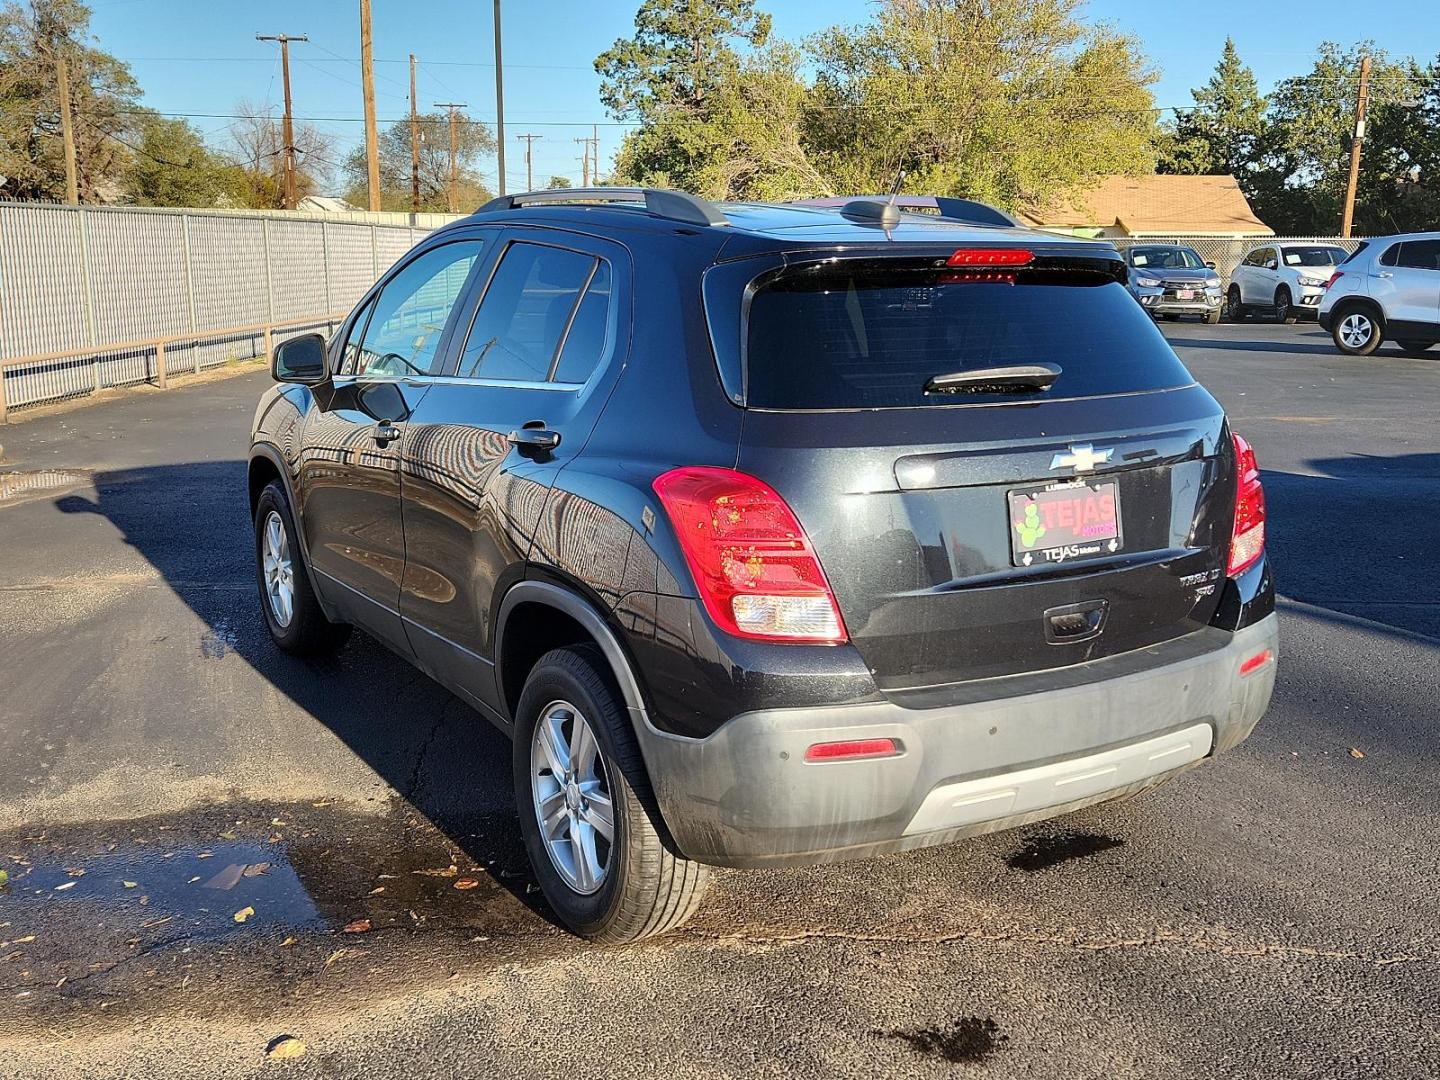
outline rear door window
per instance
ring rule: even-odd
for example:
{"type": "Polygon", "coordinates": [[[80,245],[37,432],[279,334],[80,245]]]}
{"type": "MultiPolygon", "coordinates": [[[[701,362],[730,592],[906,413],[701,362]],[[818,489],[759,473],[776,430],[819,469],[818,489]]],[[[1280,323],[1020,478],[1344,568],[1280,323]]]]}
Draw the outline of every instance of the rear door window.
{"type": "Polygon", "coordinates": [[[749,407],[810,410],[905,407],[1047,400],[1155,390],[1188,385],[1193,381],[1152,321],[1120,283],[1098,274],[1045,275],[1035,272],[996,276],[1000,281],[935,272],[877,270],[871,261],[862,268],[829,267],[814,272],[782,274],[753,293],[745,330],[745,402],[749,407]],[[1062,374],[1047,391],[1029,394],[927,393],[924,386],[932,377],[977,369],[1040,362],[1060,365],[1062,374]]]}
{"type": "Polygon", "coordinates": [[[1414,240],[1403,243],[1396,265],[1404,267],[1432,270],[1440,270],[1440,240],[1414,240]]]}
{"type": "MultiPolygon", "coordinates": [[[[550,382],[563,355],[583,296],[597,274],[601,259],[572,250],[518,241],[509,246],[494,273],[471,326],[457,373],[460,377],[512,382],[550,382]]],[[[569,375],[581,365],[582,344],[577,340],[569,375]]],[[[580,331],[582,339],[595,320],[593,307],[580,331]]],[[[590,359],[591,369],[599,356],[590,359]]]]}

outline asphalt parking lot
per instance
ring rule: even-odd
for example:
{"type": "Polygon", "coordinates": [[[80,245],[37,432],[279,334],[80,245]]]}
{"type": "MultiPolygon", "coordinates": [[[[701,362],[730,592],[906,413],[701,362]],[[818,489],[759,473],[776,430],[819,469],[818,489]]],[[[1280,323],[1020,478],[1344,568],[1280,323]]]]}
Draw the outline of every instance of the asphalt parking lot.
{"type": "Polygon", "coordinates": [[[384,649],[358,636],[335,661],[311,665],[282,656],[269,643],[254,600],[243,444],[263,372],[166,392],[146,391],[0,428],[5,469],[33,474],[0,498],[0,869],[0,1076],[600,1076],[869,1075],[1020,1077],[1434,1076],[1440,1073],[1440,798],[1436,794],[1440,681],[1440,358],[1342,357],[1314,326],[1185,324],[1163,330],[1260,454],[1282,595],[1282,660],[1273,709],[1246,745],[1140,799],[946,848],[823,868],[721,873],[698,920],[675,935],[629,949],[592,949],[548,922],[514,834],[507,746],[480,718],[384,649]],[[288,1033],[309,1047],[298,1061],[266,1062],[266,1043],[288,1033]]]}

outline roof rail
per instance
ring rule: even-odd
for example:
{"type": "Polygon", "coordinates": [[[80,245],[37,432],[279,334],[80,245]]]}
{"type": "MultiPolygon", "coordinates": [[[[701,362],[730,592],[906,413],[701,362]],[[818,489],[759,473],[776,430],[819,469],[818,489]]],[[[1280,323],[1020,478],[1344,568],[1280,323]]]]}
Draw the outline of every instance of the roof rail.
{"type": "MultiPolygon", "coordinates": [[[[921,195],[901,195],[894,197],[893,205],[901,210],[935,209],[941,219],[989,227],[1025,227],[1014,217],[995,207],[973,200],[952,197],[921,195]]],[[[892,196],[884,195],[833,197],[799,200],[794,204],[850,210],[846,215],[857,220],[870,218],[878,221],[878,206],[872,213],[866,213],[877,204],[888,204],[892,196]]]]}
{"type": "Polygon", "coordinates": [[[674,190],[642,187],[600,186],[596,187],[564,188],[505,195],[494,198],[479,208],[477,214],[534,206],[597,203],[642,203],[647,211],[657,216],[694,225],[709,226],[730,224],[729,220],[713,203],[690,194],[674,190]]]}

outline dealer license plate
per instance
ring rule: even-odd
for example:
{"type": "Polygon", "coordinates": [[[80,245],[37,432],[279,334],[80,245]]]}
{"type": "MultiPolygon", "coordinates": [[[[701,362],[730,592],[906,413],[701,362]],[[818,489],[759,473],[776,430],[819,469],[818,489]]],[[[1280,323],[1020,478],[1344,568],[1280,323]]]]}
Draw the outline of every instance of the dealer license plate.
{"type": "Polygon", "coordinates": [[[1117,482],[1092,482],[1076,481],[1008,491],[1012,563],[1018,567],[1108,556],[1123,548],[1118,488],[1117,482]]]}

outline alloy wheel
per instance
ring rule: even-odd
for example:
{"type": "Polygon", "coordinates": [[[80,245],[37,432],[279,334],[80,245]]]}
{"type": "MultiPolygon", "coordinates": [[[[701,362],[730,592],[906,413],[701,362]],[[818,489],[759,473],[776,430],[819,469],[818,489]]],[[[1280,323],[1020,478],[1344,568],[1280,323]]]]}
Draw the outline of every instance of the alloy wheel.
{"type": "Polygon", "coordinates": [[[568,887],[585,896],[601,889],[608,873],[615,837],[613,804],[604,758],[594,732],[580,711],[570,703],[559,699],[542,708],[531,741],[531,785],[534,808],[541,836],[553,866],[568,887]]]}
{"type": "Polygon", "coordinates": [[[1373,321],[1366,315],[1357,312],[1346,316],[1340,323],[1340,335],[1342,340],[1347,347],[1358,349],[1364,347],[1369,341],[1374,331],[1373,321]]]}
{"type": "Polygon", "coordinates": [[[262,565],[266,595],[272,617],[282,629],[289,626],[294,614],[294,583],[292,562],[288,546],[288,538],[283,520],[277,511],[271,509],[263,524],[262,551],[262,565]]]}

